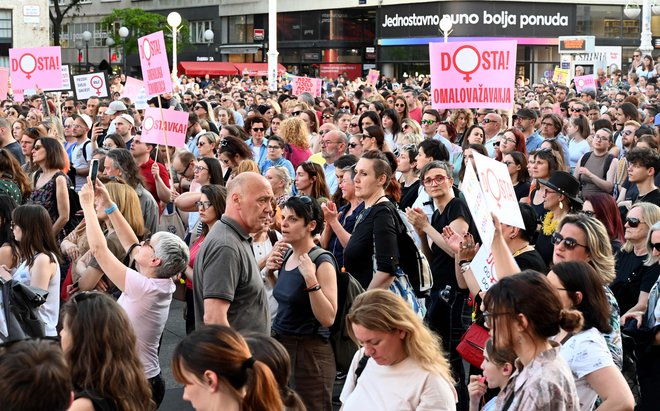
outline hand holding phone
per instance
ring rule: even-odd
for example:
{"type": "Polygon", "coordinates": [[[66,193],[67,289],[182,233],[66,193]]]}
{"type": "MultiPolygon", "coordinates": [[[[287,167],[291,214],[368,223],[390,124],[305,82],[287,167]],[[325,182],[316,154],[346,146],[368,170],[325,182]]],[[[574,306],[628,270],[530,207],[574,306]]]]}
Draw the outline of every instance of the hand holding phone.
{"type": "Polygon", "coordinates": [[[97,159],[92,159],[90,163],[89,174],[89,176],[92,182],[93,188],[95,188],[96,184],[97,175],[98,175],[99,164],[99,160],[97,159]]]}

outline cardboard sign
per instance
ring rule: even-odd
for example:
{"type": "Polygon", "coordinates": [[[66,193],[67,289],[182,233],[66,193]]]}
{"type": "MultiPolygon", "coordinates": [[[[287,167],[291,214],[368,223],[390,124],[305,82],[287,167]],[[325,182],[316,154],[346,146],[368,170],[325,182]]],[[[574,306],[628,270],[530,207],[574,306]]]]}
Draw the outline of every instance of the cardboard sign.
{"type": "Polygon", "coordinates": [[[583,89],[588,88],[595,90],[597,89],[595,82],[595,78],[591,75],[584,75],[586,76],[582,76],[574,77],[574,81],[576,89],[576,90],[579,94],[583,89]]]}
{"type": "Polygon", "coordinates": [[[569,75],[570,74],[568,69],[564,69],[559,67],[555,67],[552,78],[553,82],[558,83],[556,84],[568,85],[569,75]]]}
{"type": "Polygon", "coordinates": [[[135,108],[138,109],[145,109],[149,107],[147,101],[148,100],[146,94],[145,88],[141,87],[139,92],[134,102],[135,108]]]}
{"type": "Polygon", "coordinates": [[[470,268],[482,291],[488,291],[490,287],[497,282],[497,278],[494,263],[494,258],[491,249],[490,244],[483,243],[470,264],[470,268]]]}
{"type": "Polygon", "coordinates": [[[62,88],[61,49],[58,45],[57,47],[25,48],[9,48],[10,70],[13,87],[21,89],[29,89],[46,88],[58,90],[62,88]]]}
{"type": "Polygon", "coordinates": [[[138,43],[142,74],[144,81],[144,85],[148,98],[172,91],[172,81],[170,76],[168,59],[166,51],[165,42],[162,31],[161,31],[139,38],[138,43]]]}
{"type": "Polygon", "coordinates": [[[480,185],[485,197],[489,213],[495,213],[500,219],[501,223],[525,229],[519,207],[518,202],[508,170],[506,165],[500,162],[477,153],[473,152],[475,164],[480,185]]]}
{"type": "Polygon", "coordinates": [[[465,174],[461,186],[462,191],[476,227],[484,244],[490,244],[494,235],[494,226],[487,202],[473,167],[467,166],[465,174]]]}
{"type": "Polygon", "coordinates": [[[73,76],[74,80],[75,92],[77,100],[85,100],[93,96],[101,98],[109,96],[107,80],[105,72],[95,72],[93,73],[73,76]]]}
{"type": "Polygon", "coordinates": [[[301,93],[306,92],[310,93],[314,97],[318,97],[321,95],[322,81],[321,79],[305,77],[293,76],[292,83],[292,94],[298,97],[301,93]]]}
{"type": "Polygon", "coordinates": [[[129,76],[127,76],[124,86],[122,90],[121,97],[128,97],[133,103],[137,98],[137,97],[144,85],[143,81],[137,79],[129,76]]]}
{"type": "Polygon", "coordinates": [[[7,98],[9,86],[9,71],[5,68],[0,68],[0,100],[3,100],[7,98]]]}
{"type": "Polygon", "coordinates": [[[514,103],[514,94],[517,41],[484,41],[482,42],[462,42],[430,43],[430,60],[432,103],[433,108],[441,109],[450,108],[495,108],[510,109],[514,103]]]}
{"type": "Polygon", "coordinates": [[[186,112],[170,110],[166,109],[162,111],[162,118],[160,108],[150,107],[145,110],[144,117],[142,123],[142,129],[141,142],[146,143],[165,145],[176,147],[184,147],[188,125],[189,114],[186,112]]]}
{"type": "Polygon", "coordinates": [[[380,70],[370,69],[367,76],[366,82],[371,85],[375,86],[377,83],[380,76],[380,70]]]}
{"type": "Polygon", "coordinates": [[[53,88],[45,88],[42,90],[47,91],[67,91],[72,90],[71,80],[70,73],[70,66],[68,65],[62,65],[61,67],[62,79],[62,84],[61,88],[57,89],[53,88]]]}

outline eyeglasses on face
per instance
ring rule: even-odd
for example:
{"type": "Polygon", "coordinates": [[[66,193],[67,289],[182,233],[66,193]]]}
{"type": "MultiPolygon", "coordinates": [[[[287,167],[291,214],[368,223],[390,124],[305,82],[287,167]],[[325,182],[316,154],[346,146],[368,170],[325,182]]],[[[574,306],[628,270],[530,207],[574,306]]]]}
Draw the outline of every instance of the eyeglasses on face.
{"type": "Polygon", "coordinates": [[[324,115],[321,117],[324,119],[329,119],[333,118],[333,116],[328,114],[324,115]]]}
{"type": "Polygon", "coordinates": [[[355,148],[361,144],[355,143],[349,143],[348,146],[349,147],[353,149],[354,148],[355,148]]]}
{"type": "Polygon", "coordinates": [[[575,249],[578,246],[582,247],[586,249],[588,247],[585,245],[579,244],[575,238],[569,237],[563,237],[560,233],[556,232],[552,234],[551,241],[554,246],[557,246],[563,242],[566,249],[571,250],[575,249]]]}
{"type": "Polygon", "coordinates": [[[152,249],[153,251],[153,248],[150,243],[151,239],[151,236],[148,236],[140,243],[142,247],[143,246],[148,247],[152,249]]]}
{"type": "Polygon", "coordinates": [[[655,251],[660,252],[660,243],[652,243],[651,246],[655,251]]]}
{"type": "Polygon", "coordinates": [[[625,220],[625,223],[628,224],[629,227],[633,228],[637,228],[640,224],[645,223],[638,218],[631,217],[627,217],[625,220]]]}
{"type": "Polygon", "coordinates": [[[264,132],[265,130],[265,128],[261,127],[254,127],[250,129],[254,132],[264,132]]]}
{"type": "Polygon", "coordinates": [[[583,214],[589,217],[594,217],[595,215],[594,211],[588,210],[581,210],[581,214],[583,214]]]}
{"type": "Polygon", "coordinates": [[[633,131],[631,130],[624,130],[620,133],[623,135],[628,136],[633,134],[633,131]]]}
{"type": "Polygon", "coordinates": [[[422,180],[422,184],[425,186],[439,185],[444,184],[448,177],[443,175],[438,175],[434,177],[427,177],[422,180]]]}
{"type": "Polygon", "coordinates": [[[359,127],[359,124],[355,123],[350,123],[349,126],[355,128],[359,127]]]}
{"type": "Polygon", "coordinates": [[[350,110],[351,109],[350,105],[342,105],[341,108],[346,110],[350,110]]]}
{"type": "Polygon", "coordinates": [[[402,103],[398,103],[400,104],[396,104],[393,106],[398,107],[405,107],[406,105],[402,103]]]}
{"type": "Polygon", "coordinates": [[[572,107],[571,112],[582,112],[585,110],[582,108],[573,108],[572,107]]]}
{"type": "Polygon", "coordinates": [[[197,165],[199,166],[195,166],[193,170],[196,172],[201,172],[205,170],[209,171],[207,170],[209,169],[204,167],[197,165]]]}
{"type": "Polygon", "coordinates": [[[203,210],[205,210],[211,207],[212,207],[212,205],[211,201],[207,201],[209,200],[205,201],[199,201],[195,202],[195,206],[199,209],[200,208],[203,210]]]}
{"type": "Polygon", "coordinates": [[[207,144],[206,142],[202,141],[198,141],[197,146],[197,147],[201,147],[207,144]]]}
{"type": "Polygon", "coordinates": [[[302,112],[302,110],[298,110],[300,111],[294,111],[290,114],[292,114],[292,116],[296,117],[300,115],[302,112]]]}
{"type": "Polygon", "coordinates": [[[433,120],[429,120],[425,119],[426,120],[421,120],[421,124],[424,125],[431,125],[435,123],[437,121],[433,120]]]}
{"type": "MultiPolygon", "coordinates": [[[[495,123],[497,122],[497,120],[489,119],[490,118],[485,118],[483,121],[484,124],[495,123]]],[[[519,116],[518,118],[520,118],[519,116]]]]}
{"type": "Polygon", "coordinates": [[[282,149],[282,147],[278,145],[268,145],[267,148],[269,150],[275,150],[282,149]]]}

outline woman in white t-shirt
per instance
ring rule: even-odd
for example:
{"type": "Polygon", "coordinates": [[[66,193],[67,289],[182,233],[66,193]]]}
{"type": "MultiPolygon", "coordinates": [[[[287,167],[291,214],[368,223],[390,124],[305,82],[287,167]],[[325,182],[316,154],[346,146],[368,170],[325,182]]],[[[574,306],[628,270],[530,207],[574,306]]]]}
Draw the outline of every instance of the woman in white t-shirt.
{"type": "Polygon", "coordinates": [[[89,178],[80,193],[80,201],[87,224],[86,231],[91,251],[102,269],[113,283],[123,292],[117,303],[126,311],[136,333],[139,356],[152,389],[152,395],[155,403],[159,406],[164,396],[165,385],[161,375],[158,354],[159,341],[167,321],[170,305],[175,287],[171,277],[185,271],[189,257],[188,246],[174,234],[167,232],[157,232],[150,239],[146,239],[140,243],[129,225],[112,201],[104,185],[97,180],[96,184],[97,200],[109,218],[122,245],[135,265],[135,270],[124,265],[109,249],[96,215],[94,190],[89,178]]]}
{"type": "Polygon", "coordinates": [[[439,338],[430,331],[410,308],[403,299],[387,290],[374,289],[363,293],[354,300],[351,311],[346,318],[349,334],[362,348],[355,354],[340,397],[343,411],[372,409],[377,410],[415,410],[419,411],[432,410],[436,411],[456,409],[457,395],[453,387],[454,383],[446,356],[441,349],[439,338]]]}
{"type": "Polygon", "coordinates": [[[601,278],[588,263],[580,261],[569,261],[554,265],[547,278],[557,291],[564,309],[575,309],[581,312],[584,318],[584,325],[581,331],[572,334],[562,330],[554,339],[562,344],[560,352],[568,364],[575,379],[581,411],[591,411],[597,398],[601,397],[602,403],[599,409],[609,409],[634,410],[634,399],[626,381],[613,360],[603,335],[611,331],[609,320],[610,309],[601,278]]]}

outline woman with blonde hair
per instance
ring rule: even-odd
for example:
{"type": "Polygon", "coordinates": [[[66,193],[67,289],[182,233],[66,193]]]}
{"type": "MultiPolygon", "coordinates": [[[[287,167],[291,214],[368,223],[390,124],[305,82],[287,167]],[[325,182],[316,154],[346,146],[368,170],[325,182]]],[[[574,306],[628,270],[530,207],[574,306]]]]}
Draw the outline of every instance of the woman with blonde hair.
{"type": "Polygon", "coordinates": [[[297,168],[299,164],[307,160],[312,154],[309,144],[309,130],[304,121],[296,116],[283,121],[280,127],[280,135],[290,147],[291,151],[289,152],[285,150],[285,158],[291,162],[294,168],[297,168]]]}
{"type": "Polygon", "coordinates": [[[455,410],[457,397],[449,364],[442,349],[439,337],[430,331],[410,308],[402,298],[387,290],[374,289],[361,294],[354,300],[351,310],[346,319],[349,334],[354,341],[363,347],[355,354],[340,397],[344,411],[371,409],[424,410],[455,410]]]}
{"type": "Polygon", "coordinates": [[[452,111],[452,112],[448,121],[453,124],[456,130],[456,143],[460,145],[462,141],[464,134],[467,129],[473,125],[474,116],[471,110],[461,109],[456,109],[452,111]]]}
{"type": "Polygon", "coordinates": [[[195,410],[220,409],[239,409],[243,411],[279,411],[284,409],[277,382],[270,368],[264,362],[254,359],[245,340],[239,333],[227,326],[208,325],[186,336],[177,346],[173,354],[172,370],[176,380],[184,384],[184,399],[191,402],[195,410]]]}
{"type": "Polygon", "coordinates": [[[417,123],[414,119],[408,118],[404,118],[406,119],[402,119],[402,124],[401,128],[404,135],[412,135],[410,134],[422,135],[422,131],[420,126],[418,122],[417,123]]]}
{"type": "Polygon", "coordinates": [[[270,182],[273,192],[275,201],[278,207],[282,207],[291,194],[292,179],[287,169],[282,166],[274,166],[267,169],[265,175],[266,179],[270,182]]]}

